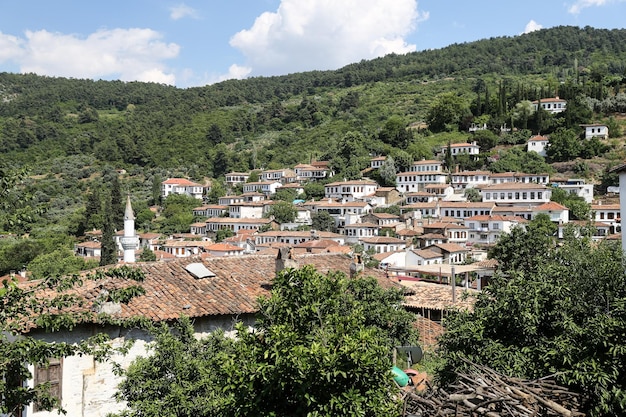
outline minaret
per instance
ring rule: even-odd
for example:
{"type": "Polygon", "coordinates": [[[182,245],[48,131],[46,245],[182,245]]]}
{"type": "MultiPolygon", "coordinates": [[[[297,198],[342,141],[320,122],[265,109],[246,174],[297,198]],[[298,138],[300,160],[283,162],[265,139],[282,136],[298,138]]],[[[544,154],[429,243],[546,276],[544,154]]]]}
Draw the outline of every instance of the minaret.
{"type": "Polygon", "coordinates": [[[124,219],[124,235],[121,239],[121,244],[124,252],[123,259],[124,263],[135,263],[135,251],[139,245],[139,241],[135,233],[135,219],[131,204],[130,195],[128,195],[126,205],[124,219]]]}

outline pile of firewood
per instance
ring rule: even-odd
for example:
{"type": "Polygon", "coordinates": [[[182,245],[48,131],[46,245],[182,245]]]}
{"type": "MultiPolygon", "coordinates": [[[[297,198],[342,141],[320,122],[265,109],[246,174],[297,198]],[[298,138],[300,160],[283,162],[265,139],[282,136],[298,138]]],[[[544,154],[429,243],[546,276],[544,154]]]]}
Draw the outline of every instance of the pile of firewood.
{"type": "Polygon", "coordinates": [[[581,396],[553,382],[553,378],[545,378],[533,381],[504,376],[487,367],[471,363],[471,370],[467,373],[459,373],[457,383],[441,388],[431,386],[422,393],[404,391],[404,417],[417,417],[454,416],[458,417],[481,416],[495,417],[508,416],[518,417],[543,416],[585,416],[581,411],[581,396]]]}

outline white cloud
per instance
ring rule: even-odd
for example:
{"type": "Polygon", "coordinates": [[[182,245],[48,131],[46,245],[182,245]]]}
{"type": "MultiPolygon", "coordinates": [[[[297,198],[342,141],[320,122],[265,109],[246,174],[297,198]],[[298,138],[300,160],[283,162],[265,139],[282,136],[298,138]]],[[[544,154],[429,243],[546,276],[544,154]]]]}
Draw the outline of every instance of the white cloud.
{"type": "Polygon", "coordinates": [[[22,44],[22,40],[16,37],[11,35],[7,35],[0,32],[0,63],[8,61],[14,61],[18,60],[23,53],[22,44]]]}
{"type": "Polygon", "coordinates": [[[186,17],[190,17],[196,19],[199,17],[196,10],[184,4],[180,4],[170,8],[170,18],[174,20],[178,20],[186,17]]]}
{"type": "Polygon", "coordinates": [[[607,5],[611,3],[622,2],[626,0],[577,0],[568,8],[568,12],[572,14],[578,14],[585,8],[597,6],[603,6],[607,5]]]}
{"type": "Polygon", "coordinates": [[[544,26],[538,23],[533,20],[530,20],[526,25],[524,30],[523,33],[525,34],[542,29],[543,27],[544,26]]]}
{"type": "Polygon", "coordinates": [[[320,70],[337,68],[350,63],[382,56],[394,52],[399,54],[415,51],[417,46],[406,42],[405,37],[414,30],[417,23],[428,18],[428,13],[420,13],[417,9],[417,0],[341,0],[283,0],[276,12],[267,12],[259,15],[250,29],[240,31],[231,38],[230,44],[241,51],[247,59],[247,64],[256,75],[272,75],[316,69],[320,70]]]}
{"type": "Polygon", "coordinates": [[[163,61],[174,58],[178,55],[180,47],[176,44],[162,42],[158,33],[150,29],[114,29],[97,31],[85,38],[42,30],[36,31],[26,31],[24,39],[0,35],[0,59],[15,61],[23,73],[34,73],[42,75],[81,78],[116,78],[126,81],[140,81],[175,84],[175,76],[167,71],[163,61]]]}

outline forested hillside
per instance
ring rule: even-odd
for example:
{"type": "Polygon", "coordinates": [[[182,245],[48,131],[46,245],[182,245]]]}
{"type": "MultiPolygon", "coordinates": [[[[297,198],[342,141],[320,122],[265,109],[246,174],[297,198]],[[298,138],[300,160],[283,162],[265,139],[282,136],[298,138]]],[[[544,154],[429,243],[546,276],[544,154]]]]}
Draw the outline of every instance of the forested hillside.
{"type": "Polygon", "coordinates": [[[28,74],[0,73],[0,167],[5,173],[26,169],[26,187],[16,199],[26,212],[18,223],[7,214],[0,217],[0,230],[21,233],[55,229],[55,235],[77,234],[84,230],[76,223],[83,217],[89,197],[103,190],[115,172],[123,169],[122,192],[131,191],[139,212],[157,200],[159,182],[168,176],[184,176],[197,181],[212,180],[217,185],[226,172],[287,167],[314,159],[330,161],[333,170],[344,179],[358,177],[373,155],[391,155],[399,172],[415,160],[431,157],[448,143],[476,140],[482,148],[480,161],[459,158],[449,162],[463,169],[554,171],[548,163],[569,163],[576,174],[600,182],[603,168],[623,158],[621,114],[626,112],[626,30],[602,30],[590,28],[556,27],[519,36],[487,39],[443,48],[358,62],[335,71],[320,71],[228,81],[206,87],[185,89],[149,83],[52,78],[28,74]],[[563,145],[546,160],[520,151],[531,134],[559,134],[563,145]],[[579,123],[607,122],[615,139],[587,144],[578,142],[579,123]],[[556,116],[530,109],[530,101],[557,95],[568,100],[568,111],[556,116]],[[473,123],[488,125],[489,129],[471,136],[467,129],[473,123]],[[510,134],[501,135],[501,127],[514,128],[510,134]]]}

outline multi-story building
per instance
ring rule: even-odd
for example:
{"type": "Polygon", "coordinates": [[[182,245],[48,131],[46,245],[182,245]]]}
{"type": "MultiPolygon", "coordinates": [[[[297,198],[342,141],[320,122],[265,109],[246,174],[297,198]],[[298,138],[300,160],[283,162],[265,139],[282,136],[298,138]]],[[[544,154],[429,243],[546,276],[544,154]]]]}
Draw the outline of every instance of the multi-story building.
{"type": "Polygon", "coordinates": [[[336,199],[344,201],[355,201],[374,194],[379,185],[375,181],[361,180],[353,180],[349,181],[335,182],[327,184],[324,188],[325,194],[325,198],[336,199]]]}
{"type": "Polygon", "coordinates": [[[532,183],[510,182],[505,182],[481,187],[480,190],[483,202],[495,203],[500,206],[504,205],[507,206],[524,205],[537,206],[549,202],[551,195],[551,188],[541,184],[532,183]]]}
{"type": "Polygon", "coordinates": [[[205,187],[202,185],[183,178],[169,178],[161,183],[161,195],[163,199],[167,198],[171,194],[178,194],[190,196],[200,200],[204,197],[205,187]]]}

